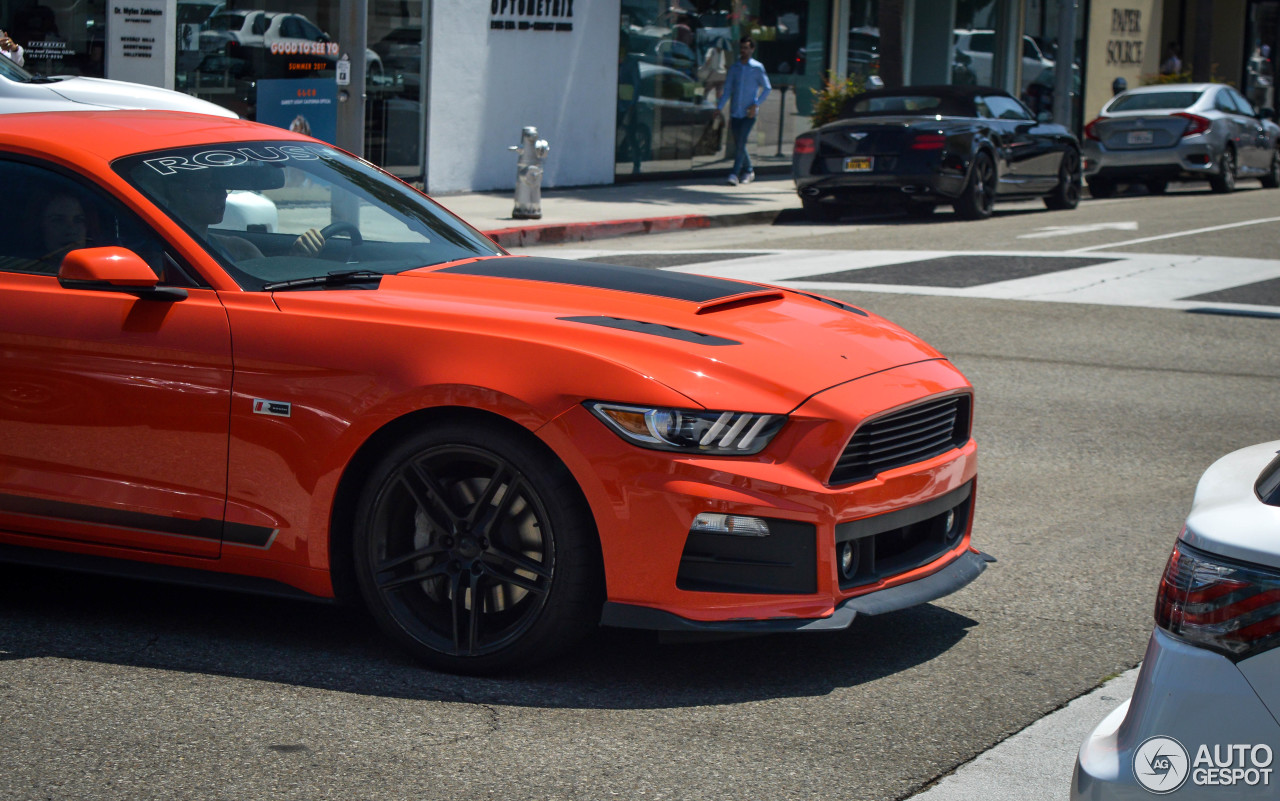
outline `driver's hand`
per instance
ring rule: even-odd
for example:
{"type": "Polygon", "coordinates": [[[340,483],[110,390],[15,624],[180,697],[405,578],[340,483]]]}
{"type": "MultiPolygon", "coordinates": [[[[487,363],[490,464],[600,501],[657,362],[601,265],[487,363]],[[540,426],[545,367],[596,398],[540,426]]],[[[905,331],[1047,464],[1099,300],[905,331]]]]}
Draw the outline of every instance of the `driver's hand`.
{"type": "Polygon", "coordinates": [[[311,228],[297,238],[291,248],[291,252],[295,255],[314,257],[320,253],[324,246],[326,240],[318,229],[311,228]]]}

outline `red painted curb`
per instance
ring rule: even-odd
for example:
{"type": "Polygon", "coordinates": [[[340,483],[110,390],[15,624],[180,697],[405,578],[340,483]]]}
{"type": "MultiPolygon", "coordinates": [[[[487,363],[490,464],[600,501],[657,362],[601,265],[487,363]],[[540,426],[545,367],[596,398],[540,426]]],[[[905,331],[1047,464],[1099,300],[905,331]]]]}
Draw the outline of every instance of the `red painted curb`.
{"type": "Polygon", "coordinates": [[[504,247],[521,247],[539,244],[553,244],[648,233],[656,233],[679,230],[708,228],[712,226],[712,219],[705,214],[579,223],[537,225],[490,230],[482,232],[496,243],[504,247]]]}

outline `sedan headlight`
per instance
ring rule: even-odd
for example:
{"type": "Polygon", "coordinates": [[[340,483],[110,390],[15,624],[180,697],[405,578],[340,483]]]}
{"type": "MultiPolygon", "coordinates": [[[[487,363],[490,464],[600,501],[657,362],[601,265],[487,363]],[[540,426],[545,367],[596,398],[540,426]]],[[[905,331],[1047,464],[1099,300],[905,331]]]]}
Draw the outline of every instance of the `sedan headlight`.
{"type": "Polygon", "coordinates": [[[585,405],[595,415],[626,440],[639,446],[657,450],[718,455],[748,455],[761,452],[788,419],[783,415],[645,407],[601,402],[589,402],[585,405]]]}

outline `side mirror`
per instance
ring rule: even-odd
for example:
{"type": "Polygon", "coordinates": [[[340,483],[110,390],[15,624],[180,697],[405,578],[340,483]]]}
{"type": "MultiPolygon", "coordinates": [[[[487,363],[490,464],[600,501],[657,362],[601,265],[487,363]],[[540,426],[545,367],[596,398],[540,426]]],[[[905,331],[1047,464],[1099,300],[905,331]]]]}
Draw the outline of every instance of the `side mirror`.
{"type": "Polygon", "coordinates": [[[148,264],[134,252],[122,247],[100,247],[73,250],[64,257],[58,273],[58,281],[64,288],[97,291],[118,292],[132,294],[140,298],[172,301],[183,300],[188,296],[186,290],[178,287],[162,287],[156,274],[148,264]]]}

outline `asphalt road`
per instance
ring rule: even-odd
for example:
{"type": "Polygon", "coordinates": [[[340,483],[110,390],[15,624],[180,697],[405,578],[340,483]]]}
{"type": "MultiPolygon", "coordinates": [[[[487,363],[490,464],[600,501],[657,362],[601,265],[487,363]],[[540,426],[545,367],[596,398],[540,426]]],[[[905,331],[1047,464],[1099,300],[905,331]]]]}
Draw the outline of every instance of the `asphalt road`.
{"type": "MultiPolygon", "coordinates": [[[[1201,470],[1233,448],[1277,437],[1274,414],[1280,352],[1274,345],[1280,319],[1194,314],[1170,309],[859,291],[834,293],[915,330],[953,359],[977,387],[976,431],[981,455],[974,542],[1000,560],[969,588],[934,604],[857,622],[847,633],[664,644],[641,632],[603,631],[565,658],[509,679],[467,679],[423,671],[383,641],[360,616],[323,606],[0,566],[0,797],[8,799],[460,799],[715,799],[902,798],[1139,660],[1150,629],[1154,589],[1201,470]]],[[[1280,215],[1280,194],[1254,190],[1223,198],[1195,192],[1087,202],[1074,213],[1047,213],[1024,203],[981,223],[959,223],[943,212],[926,224],[888,217],[817,226],[798,223],[615,240],[612,251],[753,248],[1066,251],[1280,215]],[[1045,227],[1130,222],[1138,226],[1020,240],[1045,227]]],[[[1123,251],[1199,254],[1212,270],[1215,257],[1275,258],[1276,222],[1150,241],[1123,251]]]]}

